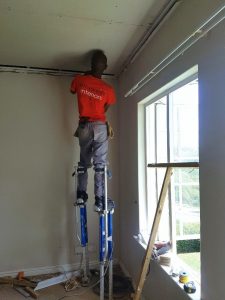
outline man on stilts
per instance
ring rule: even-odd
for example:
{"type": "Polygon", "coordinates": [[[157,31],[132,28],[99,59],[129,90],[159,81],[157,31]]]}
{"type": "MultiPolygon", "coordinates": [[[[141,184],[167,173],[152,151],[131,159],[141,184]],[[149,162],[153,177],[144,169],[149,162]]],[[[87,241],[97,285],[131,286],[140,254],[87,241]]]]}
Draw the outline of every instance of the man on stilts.
{"type": "Polygon", "coordinates": [[[75,134],[79,138],[80,152],[80,161],[78,165],[78,176],[77,199],[76,205],[82,205],[88,200],[87,190],[88,174],[87,169],[91,167],[93,162],[95,172],[94,181],[95,205],[95,210],[98,212],[104,210],[104,168],[107,163],[108,143],[108,138],[111,131],[107,122],[106,121],[105,113],[110,105],[114,104],[116,99],[114,89],[107,83],[102,80],[102,75],[107,67],[107,58],[103,51],[97,49],[93,54],[91,62],[91,71],[89,71],[84,75],[77,75],[72,82],[71,87],[71,92],[77,94],[79,114],[79,124],[75,134]]]}

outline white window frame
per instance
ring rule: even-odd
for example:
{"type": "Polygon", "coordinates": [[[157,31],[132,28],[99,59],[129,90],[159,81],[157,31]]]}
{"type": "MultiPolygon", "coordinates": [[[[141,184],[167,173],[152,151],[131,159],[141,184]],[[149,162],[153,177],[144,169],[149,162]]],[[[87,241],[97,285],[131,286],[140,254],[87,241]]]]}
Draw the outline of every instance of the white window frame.
{"type": "MultiPolygon", "coordinates": [[[[166,96],[167,98],[167,104],[169,103],[169,94],[192,81],[198,78],[198,66],[194,66],[194,67],[190,69],[177,78],[172,81],[140,102],[138,105],[138,148],[139,152],[138,159],[138,164],[139,191],[139,228],[140,236],[143,242],[147,244],[149,236],[146,234],[148,221],[148,209],[147,184],[147,163],[146,126],[146,107],[154,103],[162,98],[166,96]]],[[[176,219],[171,215],[173,212],[171,197],[169,197],[169,206],[170,238],[173,244],[176,240],[176,219]]],[[[169,124],[167,124],[167,140],[170,137],[169,132],[169,124]]],[[[169,143],[167,143],[168,148],[167,151],[168,158],[170,157],[169,148],[169,143]]],[[[167,114],[169,113],[169,105],[167,105],[167,114]]],[[[169,122],[169,118],[167,116],[167,122],[169,122]]]]}

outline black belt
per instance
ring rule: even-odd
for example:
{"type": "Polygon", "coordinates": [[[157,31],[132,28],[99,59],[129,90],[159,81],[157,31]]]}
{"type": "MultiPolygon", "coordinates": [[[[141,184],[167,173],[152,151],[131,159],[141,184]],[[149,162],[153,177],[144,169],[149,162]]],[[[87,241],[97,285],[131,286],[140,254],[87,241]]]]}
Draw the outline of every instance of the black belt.
{"type": "Polygon", "coordinates": [[[98,120],[92,121],[94,120],[90,121],[91,118],[89,117],[80,117],[79,121],[79,125],[84,125],[89,122],[102,122],[104,125],[108,123],[103,121],[98,120]]]}
{"type": "Polygon", "coordinates": [[[79,124],[85,124],[89,122],[90,118],[88,117],[80,117],[79,122],[79,124]]]}

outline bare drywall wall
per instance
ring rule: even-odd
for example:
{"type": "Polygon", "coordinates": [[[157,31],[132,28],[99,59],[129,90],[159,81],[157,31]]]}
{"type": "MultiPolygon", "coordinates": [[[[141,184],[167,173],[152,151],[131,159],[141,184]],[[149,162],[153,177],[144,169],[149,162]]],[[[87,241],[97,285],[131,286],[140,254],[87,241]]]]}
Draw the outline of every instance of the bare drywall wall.
{"type": "MultiPolygon", "coordinates": [[[[61,269],[55,266],[68,267],[72,264],[79,264],[80,256],[75,254],[76,246],[78,242],[75,238],[75,228],[73,198],[74,200],[74,180],[71,175],[79,158],[79,148],[78,141],[73,136],[78,120],[76,97],[69,93],[71,78],[56,77],[52,76],[0,73],[0,144],[0,239],[1,243],[0,252],[0,273],[22,270],[45,271],[61,269]]],[[[90,261],[98,261],[98,214],[93,211],[94,196],[93,191],[93,173],[90,170],[88,216],[89,240],[92,250],[90,261]]],[[[109,184],[109,192],[113,199],[118,200],[117,125],[117,109],[116,104],[109,112],[109,117],[116,133],[116,137],[110,144],[109,158],[114,178],[109,184]]],[[[115,231],[118,235],[118,220],[116,211],[115,216],[115,231]]]]}
{"type": "MultiPolygon", "coordinates": [[[[197,64],[199,72],[199,126],[200,168],[201,228],[201,244],[202,300],[219,300],[224,298],[224,286],[223,279],[225,275],[224,263],[220,253],[225,246],[223,231],[225,223],[224,213],[225,209],[225,186],[223,180],[225,173],[225,146],[224,129],[225,123],[224,118],[225,104],[224,100],[225,90],[224,79],[225,59],[224,52],[225,38],[224,34],[225,24],[224,21],[165,69],[137,93],[127,99],[123,98],[124,94],[130,86],[129,82],[135,82],[136,78],[135,68],[144,76],[147,69],[140,67],[138,59],[134,64],[119,80],[119,85],[121,94],[120,109],[120,200],[120,213],[121,237],[120,258],[133,278],[137,282],[138,277],[144,254],[144,249],[134,240],[133,235],[138,233],[139,229],[138,218],[139,214],[138,209],[138,195],[138,138],[137,107],[139,102],[190,68],[197,64]],[[130,255],[127,256],[126,248],[130,248],[130,255]],[[129,122],[125,121],[129,114],[129,122]],[[129,215],[126,211],[129,206],[129,215]]],[[[144,295],[145,299],[158,299],[162,300],[187,299],[187,297],[173,281],[158,265],[154,264],[149,276],[145,282],[144,295]]],[[[183,20],[191,19],[191,8],[196,1],[189,1],[184,4],[186,8],[190,5],[186,16],[181,3],[175,14],[184,14],[179,16],[183,20]]],[[[172,26],[162,29],[167,32],[168,36],[176,36],[176,30],[172,26]]],[[[145,62],[152,53],[150,43],[141,60],[145,62]]],[[[204,5],[211,4],[207,1],[199,1],[199,11],[204,5]]],[[[153,49],[160,48],[160,37],[153,49]]],[[[214,1],[214,7],[211,12],[216,9],[217,4],[223,3],[214,1]]],[[[202,11],[210,11],[209,6],[202,11]]],[[[181,25],[188,27],[188,22],[181,25]]],[[[152,59],[151,64],[158,63],[152,59]]]]}

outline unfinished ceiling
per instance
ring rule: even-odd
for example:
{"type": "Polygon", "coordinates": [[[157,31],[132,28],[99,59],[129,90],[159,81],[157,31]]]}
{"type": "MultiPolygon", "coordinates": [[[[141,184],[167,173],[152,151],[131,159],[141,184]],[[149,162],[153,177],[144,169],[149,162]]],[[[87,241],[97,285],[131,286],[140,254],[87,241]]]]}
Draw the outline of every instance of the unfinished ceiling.
{"type": "Polygon", "coordinates": [[[109,62],[108,73],[116,74],[141,38],[150,27],[165,5],[170,1],[166,0],[61,0],[0,0],[0,38],[1,42],[0,53],[0,65],[11,65],[75,70],[87,70],[88,66],[87,61],[88,55],[92,49],[103,49],[108,57],[109,62]]]}

